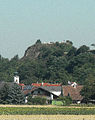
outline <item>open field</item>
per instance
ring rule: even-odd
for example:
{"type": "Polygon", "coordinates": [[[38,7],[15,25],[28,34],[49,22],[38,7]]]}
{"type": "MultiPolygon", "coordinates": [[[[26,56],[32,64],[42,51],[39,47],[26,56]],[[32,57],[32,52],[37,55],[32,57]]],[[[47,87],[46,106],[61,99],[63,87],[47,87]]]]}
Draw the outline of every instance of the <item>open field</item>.
{"type": "MultiPolygon", "coordinates": [[[[43,120],[45,120],[43,119],[49,120],[53,119],[53,116],[55,120],[59,119],[60,120],[65,120],[63,119],[64,117],[62,116],[72,116],[73,119],[69,118],[71,119],[67,119],[70,117],[64,118],[67,120],[90,120],[95,120],[95,106],[91,107],[84,106],[78,107],[80,106],[59,106],[45,105],[41,106],[43,105],[0,105],[0,120],[8,120],[10,120],[6,118],[6,115],[9,119],[9,117],[11,118],[12,116],[12,120],[19,120],[19,116],[20,118],[21,116],[20,120],[26,120],[22,117],[26,116],[25,119],[27,116],[27,120],[29,119],[30,120],[33,116],[37,116],[35,117],[40,116],[37,118],[36,119],[39,120],[39,118],[43,120]],[[78,118],[79,119],[75,119],[76,117],[73,118],[73,116],[76,116],[77,114],[78,118]],[[17,117],[18,117],[17,119],[13,118],[14,116],[17,117]],[[84,119],[83,119],[84,115],[86,118],[84,119]],[[89,116],[88,118],[86,117],[88,115],[89,116]],[[5,118],[3,119],[3,115],[5,118]],[[92,119],[92,116],[94,118],[92,119]],[[42,115],[42,119],[41,117],[42,115]],[[49,115],[49,119],[48,117],[49,115]],[[91,117],[90,119],[89,117],[91,117]],[[55,116],[57,117],[54,117],[55,116]]],[[[32,118],[34,119],[36,118],[32,118]]]]}
{"type": "Polygon", "coordinates": [[[0,115],[95,115],[95,108],[84,108],[82,107],[78,108],[62,107],[64,108],[60,107],[62,108],[58,107],[0,107],[0,115]]]}
{"type": "Polygon", "coordinates": [[[79,105],[75,106],[77,105],[73,106],[75,105],[71,106],[63,106],[49,105],[0,105],[0,107],[27,107],[31,108],[31,107],[44,108],[95,108],[95,105],[91,106],[86,105],[78,106],[79,105]]]}
{"type": "Polygon", "coordinates": [[[95,115],[1,115],[0,118],[0,120],[95,120],[95,115]]]}

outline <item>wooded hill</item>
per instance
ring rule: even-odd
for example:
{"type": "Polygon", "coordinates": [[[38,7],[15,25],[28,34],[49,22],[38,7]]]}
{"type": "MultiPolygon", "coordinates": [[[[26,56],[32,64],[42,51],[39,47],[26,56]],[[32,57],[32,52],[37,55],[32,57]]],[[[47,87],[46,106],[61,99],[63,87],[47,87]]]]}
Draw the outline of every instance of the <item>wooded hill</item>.
{"type": "Polygon", "coordinates": [[[90,76],[95,77],[95,53],[94,49],[92,52],[88,47],[84,45],[77,49],[78,48],[74,47],[72,42],[70,41],[63,42],[61,43],[57,42],[53,43],[41,43],[40,39],[39,41],[38,39],[37,42],[33,45],[28,48],[25,52],[25,54],[20,60],[18,56],[19,55],[14,56],[11,60],[4,58],[1,55],[0,58],[0,81],[14,82],[13,81],[13,76],[14,72],[18,71],[20,78],[20,82],[24,83],[25,84],[30,84],[34,82],[41,82],[60,83],[66,85],[68,81],[75,81],[80,84],[85,84],[85,82],[89,77],[90,76]]]}

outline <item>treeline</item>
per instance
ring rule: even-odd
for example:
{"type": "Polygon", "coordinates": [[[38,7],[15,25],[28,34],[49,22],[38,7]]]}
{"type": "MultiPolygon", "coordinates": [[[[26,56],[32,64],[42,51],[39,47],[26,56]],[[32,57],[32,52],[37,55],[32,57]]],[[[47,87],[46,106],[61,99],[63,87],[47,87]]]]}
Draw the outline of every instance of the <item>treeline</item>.
{"type": "Polygon", "coordinates": [[[0,58],[0,81],[12,82],[13,80],[13,76],[14,72],[18,71],[20,78],[20,82],[27,84],[30,84],[34,82],[44,82],[57,83],[61,83],[64,85],[66,85],[68,81],[75,81],[80,84],[84,85],[87,79],[88,81],[89,77],[90,76],[95,77],[95,50],[91,51],[89,47],[85,45],[84,45],[77,49],[78,48],[74,47],[72,42],[71,41],[67,41],[62,43],[57,42],[49,44],[42,44],[40,40],[36,40],[38,41],[32,46],[31,46],[27,49],[23,58],[19,59],[18,55],[14,56],[11,60],[4,58],[1,55],[0,58]]]}

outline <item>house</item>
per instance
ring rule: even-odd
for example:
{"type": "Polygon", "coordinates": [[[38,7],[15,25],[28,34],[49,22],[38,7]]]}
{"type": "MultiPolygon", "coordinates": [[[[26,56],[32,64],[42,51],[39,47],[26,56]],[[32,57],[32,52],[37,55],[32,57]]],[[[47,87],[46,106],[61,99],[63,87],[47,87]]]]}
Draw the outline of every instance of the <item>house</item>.
{"type": "Polygon", "coordinates": [[[73,103],[81,103],[81,102],[83,98],[80,94],[81,89],[82,91],[83,86],[81,85],[76,85],[75,87],[75,83],[73,87],[73,85],[70,85],[62,86],[63,90],[63,97],[66,96],[70,96],[72,99],[73,103]]]}
{"type": "Polygon", "coordinates": [[[55,84],[41,83],[37,84],[39,83],[33,83],[31,87],[31,88],[30,90],[28,86],[28,89],[24,88],[23,90],[24,94],[26,97],[26,102],[28,97],[31,93],[32,98],[37,97],[35,96],[44,97],[48,100],[46,101],[52,101],[50,100],[57,99],[61,94],[62,88],[59,84],[55,84]]]}
{"type": "Polygon", "coordinates": [[[24,93],[26,97],[31,94],[32,98],[36,97],[37,96],[44,97],[48,100],[55,100],[62,95],[63,97],[66,96],[70,96],[72,99],[73,103],[79,103],[81,102],[83,98],[80,94],[80,92],[83,87],[84,86],[78,85],[76,84],[78,83],[72,82],[71,84],[67,85],[61,86],[61,84],[56,84],[42,83],[32,83],[32,87],[29,91],[29,89],[24,89],[24,93]]]}
{"type": "Polygon", "coordinates": [[[48,100],[50,100],[57,99],[61,94],[61,86],[42,86],[35,88],[31,93],[32,97],[34,98],[36,96],[44,97],[48,100]]]}
{"type": "MultiPolygon", "coordinates": [[[[61,84],[57,84],[43,83],[44,82],[40,83],[32,83],[31,85],[27,85],[21,84],[19,82],[19,84],[21,87],[26,98],[25,100],[27,104],[27,99],[30,94],[32,97],[33,98],[37,96],[44,97],[48,100],[55,100],[62,95],[63,97],[66,96],[70,96],[72,99],[74,104],[75,103],[79,103],[81,102],[83,98],[80,94],[80,92],[83,87],[84,86],[79,85],[75,82],[72,82],[68,81],[68,85],[66,85],[62,86],[61,84]]],[[[16,75],[15,78],[16,76],[16,81],[14,78],[14,82],[18,83],[19,79],[16,75]]]]}
{"type": "Polygon", "coordinates": [[[32,83],[32,86],[36,87],[32,92],[33,97],[36,96],[43,96],[47,98],[48,100],[52,100],[55,99],[61,95],[61,89],[62,91],[61,86],[61,84],[55,84],[45,83],[41,82],[43,83],[32,83]]]}

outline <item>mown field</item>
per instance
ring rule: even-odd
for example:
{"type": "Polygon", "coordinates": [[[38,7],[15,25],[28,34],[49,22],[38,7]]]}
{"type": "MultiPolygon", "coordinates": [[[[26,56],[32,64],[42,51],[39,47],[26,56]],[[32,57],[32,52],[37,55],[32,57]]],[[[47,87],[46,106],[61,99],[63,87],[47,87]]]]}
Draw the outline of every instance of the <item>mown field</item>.
{"type": "Polygon", "coordinates": [[[0,120],[95,120],[95,115],[1,115],[0,118],[0,120]]]}

